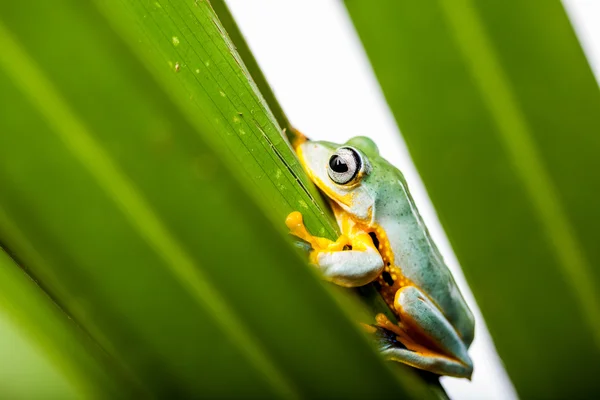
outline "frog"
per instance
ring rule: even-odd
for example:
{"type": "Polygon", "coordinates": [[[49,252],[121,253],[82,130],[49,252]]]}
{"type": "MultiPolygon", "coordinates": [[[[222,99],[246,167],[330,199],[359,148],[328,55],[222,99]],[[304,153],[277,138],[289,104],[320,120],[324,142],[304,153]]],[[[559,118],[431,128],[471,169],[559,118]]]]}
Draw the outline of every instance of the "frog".
{"type": "Polygon", "coordinates": [[[330,204],[341,233],[335,241],[310,234],[299,211],[294,211],[287,216],[286,223],[290,233],[309,245],[309,262],[318,269],[324,279],[340,286],[353,288],[373,284],[397,320],[393,322],[384,313],[376,314],[374,324],[364,326],[374,334],[379,332],[381,354],[388,360],[400,362],[435,374],[471,379],[474,364],[467,352],[474,338],[474,317],[416,207],[403,173],[380,155],[377,145],[369,137],[357,136],[340,145],[325,141],[303,140],[296,144],[295,150],[301,164],[309,177],[330,204]]]}

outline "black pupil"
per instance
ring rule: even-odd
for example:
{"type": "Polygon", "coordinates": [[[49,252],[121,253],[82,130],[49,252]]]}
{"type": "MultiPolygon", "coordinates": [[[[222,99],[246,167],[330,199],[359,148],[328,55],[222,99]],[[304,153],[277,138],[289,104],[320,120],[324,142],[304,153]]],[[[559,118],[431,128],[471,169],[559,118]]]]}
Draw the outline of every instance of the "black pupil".
{"type": "Polygon", "coordinates": [[[330,158],[329,164],[331,169],[335,172],[340,173],[344,173],[348,171],[348,166],[344,160],[339,156],[335,155],[330,158]]]}

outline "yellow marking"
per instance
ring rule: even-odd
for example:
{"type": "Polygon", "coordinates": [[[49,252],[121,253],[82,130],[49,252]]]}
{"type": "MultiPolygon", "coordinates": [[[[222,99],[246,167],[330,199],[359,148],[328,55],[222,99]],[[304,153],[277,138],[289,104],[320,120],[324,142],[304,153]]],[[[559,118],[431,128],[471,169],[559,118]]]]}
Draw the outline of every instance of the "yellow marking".
{"type": "Polygon", "coordinates": [[[372,326],[367,324],[362,323],[360,324],[367,333],[373,334],[377,332],[377,330],[376,328],[372,326]]]}
{"type": "Polygon", "coordinates": [[[343,251],[344,247],[349,244],[349,240],[345,235],[341,235],[335,242],[325,238],[311,235],[306,228],[303,222],[302,213],[295,211],[290,213],[286,219],[286,224],[292,234],[302,239],[311,244],[313,250],[311,251],[310,258],[310,263],[317,264],[319,254],[323,252],[328,252],[343,251]]]}
{"type": "Polygon", "coordinates": [[[371,247],[379,252],[385,265],[383,272],[389,274],[393,281],[393,285],[389,285],[383,277],[383,273],[378,276],[375,281],[379,284],[379,292],[392,311],[397,314],[394,304],[394,299],[397,291],[404,287],[413,284],[403,274],[401,268],[395,264],[394,255],[389,240],[385,231],[381,226],[374,224],[371,225],[356,219],[334,202],[331,202],[332,209],[337,220],[341,228],[342,234],[348,237],[351,245],[358,250],[362,250],[371,247]],[[379,242],[378,248],[375,247],[371,238],[368,232],[374,232],[379,242]]]}
{"type": "MultiPolygon", "coordinates": [[[[291,143],[293,149],[297,152],[298,152],[298,148],[300,145],[308,140],[308,138],[298,130],[293,127],[290,127],[291,134],[292,138],[291,143]]],[[[285,132],[285,127],[284,130],[285,132]]]]}
{"type": "Polygon", "coordinates": [[[376,321],[377,325],[388,330],[397,335],[397,340],[398,340],[411,351],[416,352],[424,356],[437,357],[442,357],[453,361],[457,361],[442,354],[436,353],[424,346],[420,344],[410,336],[406,327],[402,323],[396,324],[392,323],[384,314],[380,313],[376,315],[376,321]]]}
{"type": "MultiPolygon", "coordinates": [[[[329,188],[322,180],[318,178],[310,168],[305,168],[308,175],[311,180],[320,190],[326,194],[328,198],[339,202],[349,207],[352,202],[352,194],[340,195],[329,188]]],[[[298,144],[295,150],[302,165],[306,166],[307,164],[301,149],[298,144]]]]}
{"type": "Polygon", "coordinates": [[[377,325],[390,331],[396,334],[397,336],[402,337],[406,335],[406,334],[399,325],[395,324],[388,319],[386,315],[382,313],[378,313],[375,318],[377,325]]]}

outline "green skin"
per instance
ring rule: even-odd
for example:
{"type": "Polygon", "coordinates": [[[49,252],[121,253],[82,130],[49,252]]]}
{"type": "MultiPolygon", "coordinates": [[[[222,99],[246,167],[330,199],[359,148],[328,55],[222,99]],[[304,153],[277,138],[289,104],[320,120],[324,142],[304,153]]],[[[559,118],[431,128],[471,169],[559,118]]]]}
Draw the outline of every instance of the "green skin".
{"type": "MultiPolygon", "coordinates": [[[[297,147],[302,164],[315,183],[331,201],[336,203],[352,218],[370,227],[381,227],[386,234],[396,264],[412,284],[402,287],[396,294],[394,305],[401,322],[408,321],[426,340],[419,344],[426,347],[426,351],[412,351],[402,345],[384,345],[381,352],[388,358],[439,374],[471,379],[473,367],[467,351],[474,337],[474,318],[416,208],[402,173],[380,156],[377,147],[369,138],[355,137],[343,145],[320,141],[307,141],[297,147]],[[335,183],[328,173],[330,159],[339,148],[351,148],[361,157],[360,173],[348,184],[335,183]],[[352,199],[351,204],[342,204],[339,199],[352,199]]],[[[344,286],[361,286],[375,280],[383,271],[383,261],[378,252],[350,251],[320,252],[317,263],[326,279],[344,286]]]]}

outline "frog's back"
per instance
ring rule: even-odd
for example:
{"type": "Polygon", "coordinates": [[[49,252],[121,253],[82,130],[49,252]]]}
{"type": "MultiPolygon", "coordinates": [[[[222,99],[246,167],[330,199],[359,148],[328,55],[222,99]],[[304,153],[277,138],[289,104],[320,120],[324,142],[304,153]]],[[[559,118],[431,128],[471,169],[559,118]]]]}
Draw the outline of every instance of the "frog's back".
{"type": "Polygon", "coordinates": [[[468,345],[472,342],[474,333],[474,318],[459,290],[452,275],[432,239],[414,203],[402,174],[394,169],[395,176],[388,177],[386,185],[378,188],[386,194],[375,201],[375,208],[376,222],[386,233],[386,239],[394,257],[393,263],[402,273],[402,284],[412,284],[421,289],[436,304],[464,341],[468,345]]]}

